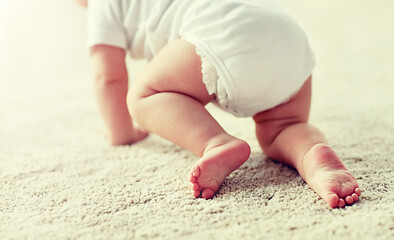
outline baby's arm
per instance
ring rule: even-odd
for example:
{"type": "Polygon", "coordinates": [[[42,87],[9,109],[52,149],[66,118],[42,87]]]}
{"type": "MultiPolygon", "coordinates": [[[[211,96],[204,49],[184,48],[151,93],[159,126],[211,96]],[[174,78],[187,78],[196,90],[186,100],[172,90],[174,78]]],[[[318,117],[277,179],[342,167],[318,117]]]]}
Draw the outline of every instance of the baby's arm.
{"type": "Polygon", "coordinates": [[[93,61],[94,84],[96,97],[101,115],[103,119],[111,145],[119,145],[130,144],[138,141],[147,136],[147,133],[133,126],[133,123],[129,113],[126,101],[128,90],[128,75],[125,60],[125,50],[115,47],[104,45],[97,45],[91,48],[91,54],[93,61]]]}

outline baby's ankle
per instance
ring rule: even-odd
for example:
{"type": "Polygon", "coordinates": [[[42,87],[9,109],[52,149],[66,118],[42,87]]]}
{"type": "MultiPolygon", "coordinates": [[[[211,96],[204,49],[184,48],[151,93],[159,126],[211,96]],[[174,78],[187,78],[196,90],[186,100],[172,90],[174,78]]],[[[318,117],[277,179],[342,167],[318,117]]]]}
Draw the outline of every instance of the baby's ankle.
{"type": "Polygon", "coordinates": [[[234,137],[228,134],[221,134],[210,140],[207,144],[204,150],[203,155],[204,156],[209,152],[216,148],[225,146],[226,145],[244,145],[244,147],[250,149],[249,145],[244,141],[240,139],[234,137]]]}

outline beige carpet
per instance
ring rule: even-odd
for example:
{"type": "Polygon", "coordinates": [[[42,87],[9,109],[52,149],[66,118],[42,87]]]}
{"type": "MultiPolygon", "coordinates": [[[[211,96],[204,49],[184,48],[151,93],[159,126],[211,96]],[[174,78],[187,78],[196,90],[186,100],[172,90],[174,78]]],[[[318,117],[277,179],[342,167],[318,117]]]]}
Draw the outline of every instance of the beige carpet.
{"type": "MultiPolygon", "coordinates": [[[[285,1],[307,29],[316,52],[318,63],[314,72],[314,91],[311,121],[325,132],[329,141],[358,180],[364,192],[359,202],[351,207],[331,210],[302,180],[295,171],[266,158],[258,147],[250,119],[239,119],[211,107],[212,112],[228,131],[248,141],[254,150],[246,164],[229,176],[213,200],[192,199],[185,179],[188,168],[197,159],[193,155],[156,136],[151,136],[143,142],[126,147],[109,147],[103,137],[101,123],[94,103],[85,43],[85,12],[73,5],[71,1],[31,0],[3,0],[0,4],[0,185],[0,239],[358,239],[394,239],[394,136],[394,30],[394,2],[390,0],[373,1],[285,1]]],[[[133,63],[133,77],[138,74],[143,63],[133,63]]]]}

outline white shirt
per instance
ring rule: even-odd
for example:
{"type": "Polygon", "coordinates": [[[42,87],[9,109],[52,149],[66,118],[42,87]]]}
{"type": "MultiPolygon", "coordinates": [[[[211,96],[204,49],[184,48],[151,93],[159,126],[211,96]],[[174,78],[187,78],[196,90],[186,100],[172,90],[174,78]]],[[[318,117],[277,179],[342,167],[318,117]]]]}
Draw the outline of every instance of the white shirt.
{"type": "Polygon", "coordinates": [[[90,0],[88,7],[88,46],[91,47],[97,44],[105,44],[129,50],[133,58],[144,58],[151,59],[163,47],[170,41],[180,37],[179,33],[179,29],[190,5],[194,1],[186,0],[90,0]]]}

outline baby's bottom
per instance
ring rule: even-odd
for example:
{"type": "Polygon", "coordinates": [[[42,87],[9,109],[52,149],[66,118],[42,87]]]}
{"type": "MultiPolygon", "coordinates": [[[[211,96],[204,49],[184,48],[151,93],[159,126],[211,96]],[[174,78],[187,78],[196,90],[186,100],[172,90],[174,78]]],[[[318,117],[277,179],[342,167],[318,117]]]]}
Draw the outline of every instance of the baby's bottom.
{"type": "MultiPolygon", "coordinates": [[[[149,64],[142,75],[134,84],[128,97],[128,103],[133,116],[140,126],[146,130],[157,134],[194,153],[201,158],[194,165],[189,173],[193,197],[212,198],[226,177],[244,163],[250,155],[250,149],[247,143],[226,133],[211,115],[205,110],[205,105],[214,99],[214,95],[209,95],[202,81],[201,66],[201,60],[192,44],[182,40],[177,40],[164,47],[159,53],[149,64]]],[[[310,101],[310,78],[298,93],[286,103],[267,111],[257,114],[254,118],[256,125],[257,136],[260,144],[267,155],[277,160],[296,168],[306,182],[332,207],[343,207],[346,203],[351,204],[358,199],[360,192],[356,181],[332,150],[327,146],[325,138],[318,130],[307,123],[310,101]]]]}

